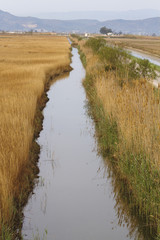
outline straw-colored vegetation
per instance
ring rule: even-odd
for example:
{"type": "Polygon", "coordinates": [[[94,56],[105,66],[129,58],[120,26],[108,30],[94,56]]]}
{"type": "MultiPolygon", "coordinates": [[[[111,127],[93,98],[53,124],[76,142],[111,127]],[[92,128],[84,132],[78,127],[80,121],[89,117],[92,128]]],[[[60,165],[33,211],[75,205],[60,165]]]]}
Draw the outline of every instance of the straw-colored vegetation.
{"type": "Polygon", "coordinates": [[[1,227],[4,225],[9,225],[15,217],[17,205],[24,196],[20,196],[25,188],[25,178],[27,183],[28,173],[32,167],[29,158],[34,135],[35,125],[35,114],[46,84],[50,76],[54,76],[60,74],[64,71],[68,71],[69,69],[70,60],[69,56],[70,48],[67,38],[61,37],[40,35],[20,36],[0,35],[0,110],[1,114],[0,119],[0,215],[1,227]]]}
{"type": "Polygon", "coordinates": [[[110,157],[114,167],[119,175],[119,179],[123,180],[134,200],[131,204],[131,208],[138,208],[138,213],[141,217],[145,216],[145,223],[141,224],[150,229],[149,231],[157,236],[157,240],[160,235],[160,186],[160,171],[159,173],[160,155],[160,98],[159,89],[155,89],[145,78],[140,76],[136,79],[128,78],[130,70],[128,66],[132,68],[133,64],[129,62],[127,67],[127,62],[124,58],[125,55],[122,50],[108,50],[112,52],[110,60],[107,56],[102,55],[103,41],[99,40],[95,41],[89,40],[87,44],[82,39],[78,44],[86,57],[85,62],[87,74],[84,83],[90,103],[92,113],[95,120],[101,151],[104,156],[110,157]],[[111,60],[117,60],[113,54],[114,51],[122,51],[122,55],[120,55],[120,62],[113,66],[111,60]],[[122,74],[121,70],[122,68],[120,63],[125,63],[122,74]]]}
{"type": "Polygon", "coordinates": [[[107,42],[115,44],[119,46],[124,47],[131,48],[146,52],[153,55],[160,57],[160,37],[142,36],[136,36],[130,35],[128,36],[111,38],[107,38],[107,42]]]}

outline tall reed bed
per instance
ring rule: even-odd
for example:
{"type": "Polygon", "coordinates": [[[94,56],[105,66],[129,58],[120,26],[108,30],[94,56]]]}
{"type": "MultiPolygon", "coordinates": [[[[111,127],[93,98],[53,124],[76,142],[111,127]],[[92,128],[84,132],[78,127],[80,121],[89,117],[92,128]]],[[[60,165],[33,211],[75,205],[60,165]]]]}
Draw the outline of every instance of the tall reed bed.
{"type": "MultiPolygon", "coordinates": [[[[94,49],[91,45],[85,43],[84,41],[80,41],[79,44],[81,49],[85,55],[87,64],[86,66],[87,74],[84,84],[89,98],[91,111],[95,120],[100,145],[100,149],[104,157],[109,157],[121,180],[123,181],[132,197],[132,207],[136,206],[139,216],[145,218],[144,228],[148,228],[153,238],[160,239],[160,173],[159,168],[160,160],[159,156],[160,152],[160,96],[159,89],[155,89],[141,74],[136,75],[138,79],[129,77],[129,70],[132,74],[133,69],[128,68],[133,65],[125,57],[125,66],[120,66],[124,61],[125,52],[120,57],[121,61],[119,64],[118,59],[113,59],[116,65],[112,65],[108,56],[102,58],[103,43],[99,48],[97,41],[94,49]]],[[[147,71],[146,78],[154,76],[154,68],[147,71]]],[[[133,66],[137,68],[137,63],[133,66]]],[[[139,72],[143,72],[141,68],[139,72]]]]}
{"type": "Polygon", "coordinates": [[[25,35],[19,36],[1,35],[0,38],[0,110],[1,113],[0,118],[0,194],[0,213],[1,231],[3,226],[9,226],[13,221],[16,215],[18,206],[24,197],[22,194],[28,182],[27,178],[32,167],[30,160],[30,150],[33,143],[33,140],[35,128],[35,114],[46,84],[49,79],[49,77],[60,74],[64,71],[69,70],[70,58],[69,60],[70,47],[68,40],[64,37],[38,35],[26,36],[25,35]]]}

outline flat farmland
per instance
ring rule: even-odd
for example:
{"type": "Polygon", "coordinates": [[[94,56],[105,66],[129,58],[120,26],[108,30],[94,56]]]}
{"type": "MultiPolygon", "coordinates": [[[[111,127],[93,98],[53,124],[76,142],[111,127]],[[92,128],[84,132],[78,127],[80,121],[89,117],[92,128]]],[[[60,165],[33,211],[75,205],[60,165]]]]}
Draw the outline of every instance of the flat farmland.
{"type": "Polygon", "coordinates": [[[137,50],[145,52],[155,56],[160,57],[160,37],[140,36],[129,36],[127,37],[107,38],[107,42],[108,42],[112,43],[121,47],[134,49],[137,50]]]}

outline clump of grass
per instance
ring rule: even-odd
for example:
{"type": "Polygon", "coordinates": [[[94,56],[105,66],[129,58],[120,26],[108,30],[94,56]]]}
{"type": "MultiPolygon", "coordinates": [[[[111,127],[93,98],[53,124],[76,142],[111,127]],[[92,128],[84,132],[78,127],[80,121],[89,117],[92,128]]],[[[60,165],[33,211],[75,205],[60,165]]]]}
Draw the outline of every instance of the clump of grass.
{"type": "MultiPolygon", "coordinates": [[[[64,71],[69,70],[70,58],[69,60],[70,46],[66,38],[62,37],[45,36],[41,35],[23,36],[7,36],[7,39],[4,34],[0,39],[0,50],[1,54],[0,59],[0,108],[1,112],[0,123],[0,178],[0,220],[1,224],[0,231],[2,231],[2,226],[6,226],[6,228],[12,224],[17,216],[19,205],[19,203],[23,201],[25,190],[29,183],[27,179],[34,171],[34,167],[30,159],[31,155],[31,146],[33,146],[33,139],[38,136],[38,132],[41,128],[41,122],[39,117],[35,119],[35,115],[38,110],[37,106],[41,105],[41,100],[46,84],[50,77],[60,74],[64,71]],[[34,136],[35,128],[39,129],[34,136]]],[[[32,150],[32,152],[39,150],[36,145],[32,150]]]]}

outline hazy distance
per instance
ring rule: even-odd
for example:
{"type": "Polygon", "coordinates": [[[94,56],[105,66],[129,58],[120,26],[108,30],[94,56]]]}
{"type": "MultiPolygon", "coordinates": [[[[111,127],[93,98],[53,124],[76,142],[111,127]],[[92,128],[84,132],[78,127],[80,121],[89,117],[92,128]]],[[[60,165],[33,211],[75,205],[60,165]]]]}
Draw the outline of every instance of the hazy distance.
{"type": "Polygon", "coordinates": [[[67,20],[68,19],[83,19],[81,18],[92,19],[105,20],[122,18],[125,19],[142,19],[150,17],[155,17],[160,16],[159,12],[160,12],[160,0],[145,1],[147,0],[136,0],[132,1],[124,0],[82,0],[78,1],[74,0],[30,0],[13,0],[15,1],[7,0],[1,0],[0,7],[1,10],[6,11],[17,16],[32,16],[44,18],[54,18],[67,20]],[[145,9],[147,10],[140,10],[145,9]]]}
{"type": "Polygon", "coordinates": [[[118,11],[88,11],[62,12],[49,12],[35,13],[31,16],[38,17],[44,19],[51,19],[66,20],[85,19],[95,19],[101,21],[117,19],[134,20],[151,18],[156,17],[160,17],[160,10],[147,9],[141,9],[143,10],[138,10],[118,11]]]}

